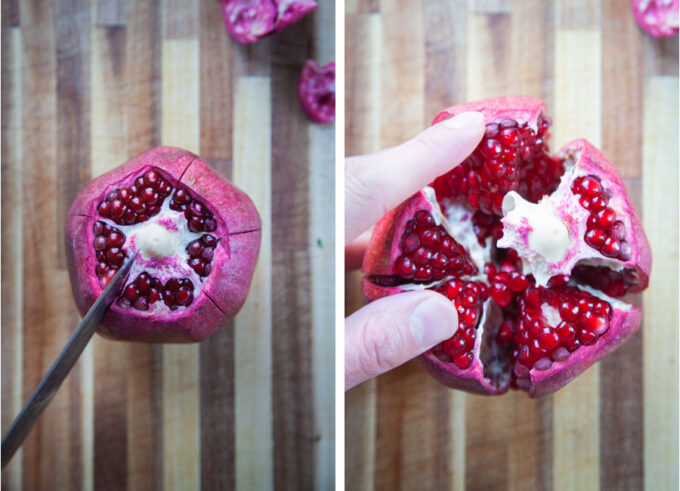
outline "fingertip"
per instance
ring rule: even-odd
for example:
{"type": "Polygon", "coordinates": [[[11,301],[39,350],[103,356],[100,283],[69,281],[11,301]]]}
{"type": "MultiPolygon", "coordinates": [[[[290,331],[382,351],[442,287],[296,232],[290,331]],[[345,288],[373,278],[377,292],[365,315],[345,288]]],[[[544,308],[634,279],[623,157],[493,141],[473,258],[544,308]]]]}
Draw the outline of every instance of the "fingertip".
{"type": "Polygon", "coordinates": [[[452,302],[442,295],[434,292],[427,292],[423,292],[425,298],[419,302],[413,310],[410,321],[410,326],[413,337],[420,348],[424,351],[449,338],[454,334],[458,326],[458,318],[456,310],[452,302]]]}

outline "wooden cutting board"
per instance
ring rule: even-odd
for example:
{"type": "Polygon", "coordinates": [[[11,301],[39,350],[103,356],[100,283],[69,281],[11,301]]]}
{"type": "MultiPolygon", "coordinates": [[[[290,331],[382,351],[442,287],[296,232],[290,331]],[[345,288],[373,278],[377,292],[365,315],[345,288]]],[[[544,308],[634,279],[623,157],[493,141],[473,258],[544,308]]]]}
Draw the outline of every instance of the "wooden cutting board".
{"type": "MultiPolygon", "coordinates": [[[[635,24],[627,2],[619,0],[542,1],[348,0],[346,4],[347,155],[366,153],[405,141],[427,126],[439,110],[456,103],[507,94],[526,94],[544,99],[554,122],[551,148],[558,148],[570,139],[584,137],[601,147],[625,177],[651,243],[654,261],[649,289],[637,299],[644,308],[643,327],[629,342],[553,396],[533,401],[520,392],[494,398],[468,395],[444,388],[413,362],[349,391],[346,400],[346,489],[480,489],[567,489],[678,489],[678,382],[677,375],[678,279],[678,38],[655,40],[643,34],[635,24]]],[[[347,313],[360,307],[359,273],[347,275],[347,313]]]]}
{"type": "Polygon", "coordinates": [[[167,346],[118,343],[95,338],[10,465],[2,473],[3,489],[272,489],[331,488],[334,476],[333,343],[333,301],[334,213],[334,127],[310,124],[299,108],[295,83],[308,57],[326,63],[334,59],[334,7],[323,1],[317,10],[291,29],[248,48],[237,44],[225,32],[218,0],[160,0],[142,1],[59,0],[51,2],[7,0],[2,5],[2,429],[7,427],[80,320],[72,302],[64,256],[62,227],[72,199],[90,179],[161,143],[183,147],[201,155],[252,197],[263,219],[263,242],[250,296],[239,316],[212,338],[200,344],[167,346]]]}

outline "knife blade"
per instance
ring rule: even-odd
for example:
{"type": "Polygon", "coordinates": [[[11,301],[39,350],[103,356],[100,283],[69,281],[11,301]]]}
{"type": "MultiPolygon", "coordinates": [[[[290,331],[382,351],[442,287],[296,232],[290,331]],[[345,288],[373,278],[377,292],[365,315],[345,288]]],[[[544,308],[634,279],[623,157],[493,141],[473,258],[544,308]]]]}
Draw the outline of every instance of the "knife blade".
{"type": "Polygon", "coordinates": [[[2,437],[1,452],[1,464],[3,469],[19,447],[37,419],[52,399],[68,374],[89,342],[111,304],[122,290],[131,267],[140,251],[136,251],[119,270],[94,303],[69,339],[59,355],[30,397],[19,414],[2,437]]]}

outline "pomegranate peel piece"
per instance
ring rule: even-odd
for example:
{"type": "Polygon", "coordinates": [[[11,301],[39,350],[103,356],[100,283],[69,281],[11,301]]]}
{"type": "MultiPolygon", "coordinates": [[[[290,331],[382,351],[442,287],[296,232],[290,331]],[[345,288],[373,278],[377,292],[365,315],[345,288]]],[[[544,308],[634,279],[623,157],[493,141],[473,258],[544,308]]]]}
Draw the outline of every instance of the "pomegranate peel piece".
{"type": "Polygon", "coordinates": [[[244,44],[252,44],[267,36],[280,31],[297,22],[318,6],[315,0],[221,0],[222,12],[225,25],[230,35],[237,41],[244,44]]]}
{"type": "Polygon", "coordinates": [[[302,108],[306,115],[313,121],[320,124],[327,124],[332,122],[335,117],[335,63],[331,62],[323,66],[319,66],[314,60],[308,60],[305,65],[299,79],[297,88],[298,92],[298,97],[302,108]]]}
{"type": "Polygon", "coordinates": [[[630,0],[631,6],[635,19],[640,27],[646,32],[654,37],[668,37],[672,36],[678,32],[679,24],[679,14],[680,2],[677,0],[630,0]]]}
{"type": "Polygon", "coordinates": [[[88,310],[126,258],[137,250],[141,252],[134,264],[122,293],[109,309],[99,330],[100,334],[113,339],[150,342],[190,342],[204,340],[237,314],[247,296],[260,245],[260,219],[254,206],[246,194],[211,169],[204,161],[187,151],[169,147],[159,147],[146,152],[91,182],[77,197],[69,213],[65,228],[66,251],[74,299],[82,315],[88,310]]]}
{"type": "Polygon", "coordinates": [[[364,258],[362,288],[367,301],[412,290],[430,289],[447,296],[458,310],[459,326],[453,337],[420,356],[425,368],[446,386],[494,396],[512,388],[526,391],[533,398],[554,392],[625,341],[640,327],[641,310],[620,297],[645,289],[651,266],[650,247],[619,173],[600,151],[584,140],[575,140],[553,156],[548,154],[549,124],[541,100],[511,96],[448,108],[434,122],[468,110],[484,111],[488,128],[477,149],[467,160],[392,210],[376,224],[364,258]],[[472,268],[447,269],[451,258],[472,268]],[[498,162],[512,165],[497,174],[498,162]],[[446,251],[447,260],[441,260],[441,251],[446,251]]]}

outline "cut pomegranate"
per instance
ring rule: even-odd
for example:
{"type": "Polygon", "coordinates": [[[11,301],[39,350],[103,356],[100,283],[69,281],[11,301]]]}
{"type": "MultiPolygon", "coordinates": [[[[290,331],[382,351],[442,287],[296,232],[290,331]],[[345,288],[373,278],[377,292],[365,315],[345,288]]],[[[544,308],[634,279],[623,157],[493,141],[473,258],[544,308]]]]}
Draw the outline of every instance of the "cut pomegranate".
{"type": "Polygon", "coordinates": [[[488,124],[486,134],[470,158],[388,213],[376,224],[364,260],[363,293],[371,300],[409,290],[430,289],[447,296],[458,310],[459,325],[455,335],[421,356],[425,367],[447,386],[485,394],[501,394],[510,388],[526,390],[533,398],[557,390],[633,334],[640,325],[641,310],[617,298],[646,288],[651,264],[649,245],[615,166],[585,140],[572,141],[554,156],[547,154],[550,120],[543,113],[545,104],[535,99],[514,96],[481,101],[448,109],[435,118],[435,123],[466,111],[482,111],[488,124]]]}
{"type": "Polygon", "coordinates": [[[312,121],[322,124],[330,123],[334,120],[335,114],[335,66],[334,62],[329,63],[321,67],[312,60],[308,60],[304,67],[298,83],[298,96],[302,108],[305,113],[312,121]]]}
{"type": "Polygon", "coordinates": [[[262,38],[280,31],[297,22],[318,6],[315,0],[221,0],[223,19],[228,32],[237,41],[244,44],[254,43],[262,38]]]}
{"type": "Polygon", "coordinates": [[[667,37],[672,36],[678,32],[679,24],[679,16],[680,2],[677,0],[631,0],[631,7],[635,18],[640,27],[649,34],[655,37],[667,37]]]}
{"type": "Polygon", "coordinates": [[[197,341],[208,337],[238,312],[247,294],[259,247],[261,221],[250,199],[193,154],[180,149],[160,147],[149,151],[93,181],[79,194],[70,211],[66,226],[66,247],[74,296],[81,312],[85,313],[127,258],[136,251],[141,251],[131,269],[127,283],[105,317],[99,332],[114,339],[155,342],[182,342],[197,341]]]}

